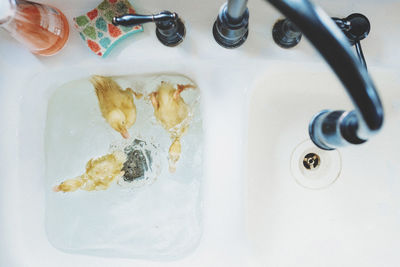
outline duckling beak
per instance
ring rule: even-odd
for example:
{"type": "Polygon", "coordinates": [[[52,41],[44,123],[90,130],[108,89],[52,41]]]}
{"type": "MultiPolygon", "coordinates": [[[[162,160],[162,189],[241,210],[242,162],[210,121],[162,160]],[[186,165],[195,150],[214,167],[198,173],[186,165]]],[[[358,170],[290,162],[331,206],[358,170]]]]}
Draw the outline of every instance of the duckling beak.
{"type": "Polygon", "coordinates": [[[59,192],[60,191],[60,187],[58,186],[54,186],[53,189],[54,192],[59,192]]]}
{"type": "Polygon", "coordinates": [[[125,130],[121,132],[122,137],[126,139],[129,139],[130,137],[129,132],[126,130],[125,130]]]}

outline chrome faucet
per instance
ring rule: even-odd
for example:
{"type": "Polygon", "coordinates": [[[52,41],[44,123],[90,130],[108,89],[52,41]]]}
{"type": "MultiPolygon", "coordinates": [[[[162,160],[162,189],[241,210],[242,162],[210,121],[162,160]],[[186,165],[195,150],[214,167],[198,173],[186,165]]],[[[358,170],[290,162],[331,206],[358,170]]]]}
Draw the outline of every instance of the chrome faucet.
{"type": "Polygon", "coordinates": [[[156,35],[160,42],[166,46],[173,47],[179,45],[183,41],[186,32],[184,24],[180,18],[179,18],[177,13],[168,11],[163,11],[158,14],[147,15],[135,14],[127,14],[117,17],[112,17],[112,23],[117,26],[119,25],[126,26],[134,26],[139,25],[145,23],[154,22],[156,25],[156,35]]]}
{"type": "MultiPolygon", "coordinates": [[[[314,144],[323,149],[330,150],[350,144],[361,144],[381,129],[384,115],[382,105],[372,80],[368,73],[366,68],[357,58],[353,52],[346,36],[336,24],[324,11],[307,0],[267,0],[292,22],[309,40],[325,59],[339,78],[346,89],[356,109],[351,111],[337,110],[323,110],[313,117],[309,125],[309,135],[314,144]]],[[[214,36],[218,43],[229,48],[240,46],[247,37],[248,31],[249,12],[247,8],[243,8],[246,4],[247,0],[229,0],[221,9],[213,30],[214,36]],[[241,16],[231,10],[236,12],[239,10],[243,11],[241,16]]]]}

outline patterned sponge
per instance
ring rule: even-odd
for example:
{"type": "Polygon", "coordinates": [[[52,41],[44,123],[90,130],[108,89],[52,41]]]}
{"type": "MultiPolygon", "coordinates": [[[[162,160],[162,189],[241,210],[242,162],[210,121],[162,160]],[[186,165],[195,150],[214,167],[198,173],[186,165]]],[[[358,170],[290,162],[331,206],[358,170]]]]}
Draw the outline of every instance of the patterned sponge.
{"type": "Polygon", "coordinates": [[[141,25],[128,27],[124,26],[114,26],[111,19],[115,16],[119,16],[130,13],[134,15],[135,11],[130,3],[126,0],[105,0],[94,9],[85,14],[74,18],[75,26],[79,32],[81,37],[90,49],[99,56],[106,57],[114,46],[120,41],[137,32],[142,32],[143,28],[141,25]]]}

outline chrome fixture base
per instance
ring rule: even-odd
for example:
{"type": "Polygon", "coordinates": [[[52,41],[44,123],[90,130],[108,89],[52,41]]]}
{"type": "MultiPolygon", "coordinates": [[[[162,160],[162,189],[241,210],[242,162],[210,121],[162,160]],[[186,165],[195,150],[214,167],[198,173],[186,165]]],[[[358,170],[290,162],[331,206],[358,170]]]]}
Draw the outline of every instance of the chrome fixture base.
{"type": "Polygon", "coordinates": [[[186,32],[184,24],[181,19],[177,17],[172,23],[158,22],[156,22],[156,35],[157,37],[160,42],[167,46],[172,47],[179,45],[183,40],[186,32]]]}
{"type": "Polygon", "coordinates": [[[227,4],[224,4],[221,9],[215,22],[213,28],[213,33],[214,37],[218,44],[226,48],[236,48],[242,45],[246,40],[248,35],[249,13],[248,8],[245,9],[243,14],[240,19],[234,19],[230,17],[227,11],[228,9],[227,4]]]}
{"type": "Polygon", "coordinates": [[[294,23],[287,19],[282,19],[280,20],[279,20],[274,24],[272,32],[273,38],[276,44],[283,48],[291,48],[295,46],[300,42],[302,35],[301,33],[295,25],[294,23]]]}
{"type": "Polygon", "coordinates": [[[171,47],[176,46],[182,42],[185,36],[185,27],[183,23],[176,13],[168,11],[164,11],[158,14],[151,15],[127,14],[119,17],[115,17],[111,20],[114,25],[132,26],[138,25],[143,23],[154,22],[156,25],[156,35],[160,42],[165,45],[171,47]]]}
{"type": "Polygon", "coordinates": [[[360,144],[366,141],[358,138],[357,133],[359,125],[358,124],[358,120],[355,111],[345,112],[347,111],[339,111],[323,110],[313,117],[309,125],[309,135],[314,144],[320,148],[326,150],[330,150],[350,144],[360,144]]]}

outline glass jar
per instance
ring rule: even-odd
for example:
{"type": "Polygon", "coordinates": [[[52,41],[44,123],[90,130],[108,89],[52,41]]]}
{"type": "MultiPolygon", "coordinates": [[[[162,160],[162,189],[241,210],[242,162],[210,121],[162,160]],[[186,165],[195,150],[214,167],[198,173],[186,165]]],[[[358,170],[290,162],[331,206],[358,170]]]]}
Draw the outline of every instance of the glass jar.
{"type": "Polygon", "coordinates": [[[0,0],[0,27],[5,29],[18,41],[26,46],[32,53],[46,56],[53,55],[63,48],[69,36],[69,27],[68,22],[64,14],[56,8],[50,6],[23,0],[0,0]]]}

